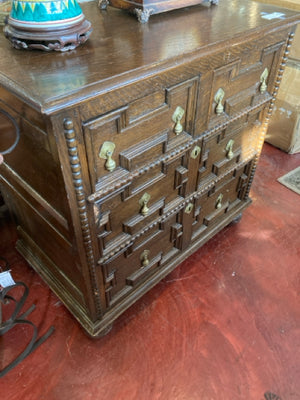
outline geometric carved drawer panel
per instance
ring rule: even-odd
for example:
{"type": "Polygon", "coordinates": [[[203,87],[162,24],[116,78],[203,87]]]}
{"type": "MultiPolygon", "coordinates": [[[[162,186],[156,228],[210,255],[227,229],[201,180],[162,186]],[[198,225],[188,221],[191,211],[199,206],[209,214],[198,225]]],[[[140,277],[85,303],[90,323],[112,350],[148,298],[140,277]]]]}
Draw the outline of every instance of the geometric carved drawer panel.
{"type": "Polygon", "coordinates": [[[176,213],[167,220],[153,228],[150,233],[139,239],[138,243],[134,243],[129,247],[116,255],[116,256],[101,264],[101,267],[104,278],[106,303],[108,307],[113,306],[131,292],[153,274],[158,272],[166,263],[169,260],[177,254],[179,250],[175,247],[170,234],[172,224],[176,223],[176,213]]]}
{"type": "Polygon", "coordinates": [[[248,185],[250,171],[252,162],[250,162],[244,166],[234,170],[227,176],[226,176],[212,188],[208,190],[199,197],[195,199],[192,215],[192,231],[191,240],[195,240],[199,238],[202,233],[211,228],[222,218],[225,218],[227,213],[229,213],[243,201],[248,185]]]}
{"type": "Polygon", "coordinates": [[[194,172],[190,174],[194,181],[193,184],[189,185],[188,153],[185,152],[163,163],[156,169],[151,169],[146,173],[110,194],[96,201],[94,205],[95,225],[99,242],[100,254],[103,256],[111,251],[111,249],[130,239],[146,226],[150,224],[157,219],[168,210],[172,208],[185,197],[187,189],[191,186],[194,192],[197,173],[197,167],[194,172]],[[146,205],[142,200],[146,198],[146,205]]]}
{"type": "Polygon", "coordinates": [[[83,129],[90,175],[94,191],[98,180],[111,174],[106,167],[106,159],[99,156],[104,142],[110,142],[114,144],[112,157],[115,163],[114,171],[121,167],[128,171],[132,171],[162,156],[168,149],[173,147],[172,143],[177,141],[177,136],[175,132],[175,126],[174,113],[178,108],[182,110],[180,121],[182,132],[193,133],[194,126],[197,92],[199,76],[169,87],[158,90],[122,107],[83,123],[83,129]]]}
{"type": "Polygon", "coordinates": [[[229,169],[234,168],[234,165],[243,161],[257,146],[258,134],[258,129],[260,126],[260,110],[256,110],[255,112],[248,113],[236,123],[231,123],[224,129],[205,136],[202,141],[202,148],[200,160],[200,164],[198,178],[198,187],[207,183],[212,179],[214,179],[225,173],[229,169]]]}
{"type": "MultiPolygon", "coordinates": [[[[208,127],[210,128],[220,123],[225,119],[241,111],[247,107],[251,107],[261,101],[273,84],[277,67],[281,52],[285,43],[279,42],[274,45],[265,47],[264,40],[250,43],[248,48],[244,48],[242,52],[237,52],[235,61],[229,63],[216,68],[213,73],[210,98],[209,122],[208,127]],[[219,105],[217,93],[221,88],[222,92],[222,98],[219,105]],[[267,71],[267,75],[265,81],[266,86],[263,89],[262,77],[267,71]],[[251,62],[247,59],[251,53],[251,62]],[[218,113],[218,103],[220,108],[218,113]]],[[[236,49],[232,49],[233,54],[236,49]]]]}

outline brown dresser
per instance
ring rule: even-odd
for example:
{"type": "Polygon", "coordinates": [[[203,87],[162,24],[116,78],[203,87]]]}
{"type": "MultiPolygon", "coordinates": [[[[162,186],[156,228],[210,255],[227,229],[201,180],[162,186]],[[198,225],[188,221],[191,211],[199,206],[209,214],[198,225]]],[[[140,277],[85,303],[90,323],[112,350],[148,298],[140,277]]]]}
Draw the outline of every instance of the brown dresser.
{"type": "Polygon", "coordinates": [[[124,11],[108,7],[107,11],[100,11],[94,2],[83,4],[81,8],[95,29],[86,45],[67,53],[50,53],[14,50],[3,36],[0,40],[0,101],[1,149],[12,144],[16,125],[20,131],[20,141],[14,150],[5,156],[5,162],[0,168],[2,193],[18,224],[19,240],[16,247],[60,298],[91,337],[104,334],[119,315],[205,242],[241,214],[250,203],[249,193],[268,122],[300,14],[247,0],[221,0],[219,5],[210,7],[197,6],[154,16],[143,26],[124,11]]]}

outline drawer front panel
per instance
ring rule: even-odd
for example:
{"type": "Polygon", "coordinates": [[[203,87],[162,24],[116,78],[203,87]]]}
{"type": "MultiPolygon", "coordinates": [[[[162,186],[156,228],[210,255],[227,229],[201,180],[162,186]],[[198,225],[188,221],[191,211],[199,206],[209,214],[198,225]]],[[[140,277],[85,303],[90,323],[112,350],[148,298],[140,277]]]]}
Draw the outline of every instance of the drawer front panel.
{"type": "Polygon", "coordinates": [[[191,240],[193,241],[199,239],[199,237],[215,225],[235,208],[239,206],[244,199],[248,184],[251,171],[252,162],[250,162],[244,166],[234,170],[226,176],[212,188],[205,191],[202,195],[195,199],[193,206],[193,212],[191,218],[191,240]]]}
{"type": "Polygon", "coordinates": [[[106,261],[100,260],[102,274],[104,278],[106,301],[108,308],[113,306],[130,294],[141,284],[154,274],[159,273],[169,261],[187,249],[190,244],[197,240],[201,239],[201,235],[207,234],[212,229],[224,218],[240,206],[245,197],[252,163],[250,162],[233,171],[211,188],[193,199],[183,207],[179,207],[179,211],[171,213],[169,217],[160,219],[160,221],[152,224],[133,240],[125,247],[118,246],[120,250],[106,261]]]}
{"type": "Polygon", "coordinates": [[[231,123],[223,130],[217,131],[212,134],[208,134],[204,136],[201,145],[202,150],[199,165],[199,169],[197,187],[208,184],[211,180],[221,176],[236,165],[249,157],[249,154],[253,153],[257,146],[257,142],[259,135],[261,113],[260,109],[247,114],[242,118],[235,122],[231,123]]]}
{"type": "Polygon", "coordinates": [[[171,229],[172,225],[176,224],[176,213],[162,223],[157,225],[146,234],[140,238],[123,252],[119,253],[113,258],[101,264],[101,271],[104,278],[106,304],[108,308],[113,306],[132,293],[132,291],[142,284],[152,275],[159,272],[169,260],[175,256],[179,251],[174,245],[173,239],[171,235],[171,229]]]}
{"type": "MultiPolygon", "coordinates": [[[[247,159],[254,156],[260,123],[260,110],[258,109],[231,123],[223,130],[209,133],[197,142],[199,146],[195,145],[164,162],[159,163],[156,167],[150,168],[145,173],[123,185],[121,184],[111,193],[98,198],[94,204],[94,211],[95,223],[101,257],[107,257],[115,248],[130,242],[146,227],[152,224],[189,196],[206,186],[211,185],[211,181],[219,179],[247,159]]],[[[180,250],[186,246],[185,241],[179,245],[180,250]]],[[[128,151],[126,159],[130,159],[128,151]]],[[[189,219],[185,215],[183,219],[189,219]]]]}
{"type": "MultiPolygon", "coordinates": [[[[110,194],[96,200],[94,205],[95,223],[99,240],[100,254],[104,256],[110,253],[113,248],[131,240],[133,235],[137,235],[144,227],[149,225],[168,212],[198,189],[200,176],[199,169],[199,163],[201,159],[201,149],[197,144],[180,153],[167,161],[161,162],[156,168],[151,168],[144,174],[124,185],[110,194]]],[[[217,153],[217,159],[219,162],[220,157],[217,153]]],[[[236,163],[240,157],[236,156],[236,163]]],[[[201,161],[202,165],[205,161],[201,161]]]]}
{"type": "Polygon", "coordinates": [[[223,122],[227,119],[249,107],[252,107],[261,102],[268,97],[272,90],[279,61],[284,48],[285,42],[279,42],[271,46],[265,46],[265,41],[261,40],[257,42],[249,43],[247,48],[243,48],[239,53],[232,49],[233,54],[230,57],[236,56],[235,60],[224,64],[217,68],[213,69],[211,80],[211,90],[210,94],[207,127],[209,129],[223,122]]]}
{"type": "MultiPolygon", "coordinates": [[[[118,109],[84,123],[83,128],[91,180],[95,191],[97,183],[103,178],[110,175],[112,170],[122,169],[132,171],[146,164],[151,160],[162,155],[177,144],[179,135],[185,132],[192,133],[194,128],[198,82],[199,78],[197,77],[171,87],[166,88],[125,105],[118,109]],[[115,164],[113,169],[108,169],[104,146],[108,142],[113,144],[113,151],[112,158],[115,164]]],[[[185,140],[189,140],[190,135],[185,135],[185,140]]]]}
{"type": "Polygon", "coordinates": [[[108,196],[98,201],[94,205],[94,211],[101,255],[104,255],[117,245],[129,240],[132,235],[136,235],[139,231],[156,220],[169,209],[182,200],[186,191],[186,186],[188,181],[186,163],[187,157],[185,152],[183,154],[167,162],[162,163],[156,170],[151,170],[138,180],[133,180],[132,183],[122,188],[108,196]]]}

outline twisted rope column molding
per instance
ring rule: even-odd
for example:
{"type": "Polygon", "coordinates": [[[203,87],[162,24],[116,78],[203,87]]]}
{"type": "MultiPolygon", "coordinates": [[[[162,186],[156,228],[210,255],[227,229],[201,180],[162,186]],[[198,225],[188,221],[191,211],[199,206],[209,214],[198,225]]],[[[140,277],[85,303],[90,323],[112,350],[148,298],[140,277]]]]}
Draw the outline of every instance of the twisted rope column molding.
{"type": "Polygon", "coordinates": [[[257,149],[258,151],[253,161],[252,172],[249,181],[248,188],[245,194],[245,199],[249,197],[250,189],[253,181],[259,158],[262,148],[270,119],[273,111],[274,105],[278,92],[282,78],[287,62],[290,49],[296,32],[291,32],[288,37],[285,49],[281,62],[277,75],[271,101],[270,102],[266,115],[261,131],[260,137],[259,137],[257,149]]]}
{"type": "Polygon", "coordinates": [[[63,123],[65,136],[68,150],[69,158],[72,174],[74,190],[75,190],[78,209],[86,257],[89,269],[89,273],[92,286],[92,290],[94,295],[96,311],[98,316],[101,315],[101,308],[100,291],[97,284],[95,265],[95,261],[93,251],[86,205],[86,197],[82,183],[82,179],[81,166],[78,154],[77,144],[77,140],[76,140],[73,122],[70,118],[66,118],[63,123]]]}

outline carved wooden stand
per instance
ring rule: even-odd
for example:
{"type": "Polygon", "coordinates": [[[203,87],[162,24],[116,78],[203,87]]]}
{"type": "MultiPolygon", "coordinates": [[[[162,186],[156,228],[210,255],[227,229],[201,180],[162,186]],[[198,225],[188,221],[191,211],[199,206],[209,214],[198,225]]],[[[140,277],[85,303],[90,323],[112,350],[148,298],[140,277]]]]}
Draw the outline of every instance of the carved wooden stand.
{"type": "Polygon", "coordinates": [[[4,28],[5,37],[10,40],[13,46],[17,49],[37,49],[47,51],[52,51],[52,50],[64,52],[69,50],[73,50],[81,44],[85,43],[92,31],[91,23],[88,21],[81,15],[79,20],[69,27],[63,27],[59,29],[54,26],[54,29],[38,29],[19,27],[13,24],[10,18],[6,21],[6,25],[4,28]]]}

